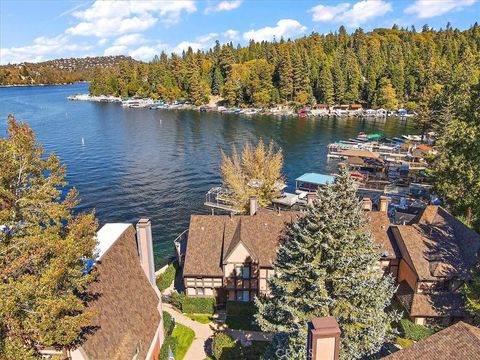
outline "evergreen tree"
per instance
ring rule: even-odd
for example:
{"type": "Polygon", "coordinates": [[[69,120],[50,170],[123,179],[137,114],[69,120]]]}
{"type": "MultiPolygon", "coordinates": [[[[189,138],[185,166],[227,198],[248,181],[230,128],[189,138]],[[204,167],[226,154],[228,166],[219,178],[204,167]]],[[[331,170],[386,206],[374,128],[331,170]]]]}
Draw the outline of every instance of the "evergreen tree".
{"type": "Polygon", "coordinates": [[[213,95],[220,95],[221,93],[223,82],[224,82],[223,77],[221,71],[219,67],[215,67],[212,78],[212,87],[211,85],[213,95]]]}
{"type": "Polygon", "coordinates": [[[480,231],[480,183],[480,83],[472,88],[470,104],[464,113],[454,118],[446,124],[437,143],[439,154],[433,163],[434,189],[437,194],[443,196],[454,215],[461,217],[468,224],[480,231]]]}
{"type": "Polygon", "coordinates": [[[396,110],[398,107],[398,102],[395,91],[389,79],[384,76],[380,81],[379,86],[379,90],[377,100],[377,105],[384,108],[388,110],[396,110]]]}
{"type": "Polygon", "coordinates": [[[329,64],[325,64],[322,68],[320,75],[319,84],[321,100],[325,103],[330,105],[334,103],[334,90],[333,79],[332,74],[328,65],[329,64]]]}
{"type": "Polygon", "coordinates": [[[466,307],[472,318],[475,325],[480,327],[480,262],[478,262],[476,266],[471,269],[471,280],[465,283],[463,288],[463,292],[466,298],[466,307]]]}
{"type": "Polygon", "coordinates": [[[279,67],[278,71],[279,75],[279,89],[280,95],[283,100],[291,100],[293,95],[293,69],[291,60],[290,55],[288,49],[284,48],[283,52],[281,54],[281,58],[279,67]]]}
{"type": "Polygon", "coordinates": [[[97,224],[93,214],[73,216],[73,208],[79,203],[75,189],[62,193],[67,184],[64,179],[66,170],[55,155],[46,156],[41,146],[37,142],[32,130],[27,124],[16,122],[12,115],[8,118],[8,138],[0,138],[0,225],[0,311],[0,359],[42,359],[38,351],[43,347],[52,347],[64,351],[78,347],[87,331],[93,314],[86,309],[90,297],[86,287],[94,278],[94,274],[85,274],[85,260],[94,258],[95,239],[97,224]]]}
{"type": "Polygon", "coordinates": [[[359,359],[377,352],[383,344],[391,338],[391,323],[398,319],[398,313],[386,311],[394,294],[393,278],[384,275],[378,268],[379,250],[373,241],[371,234],[364,231],[367,225],[366,217],[356,196],[356,186],[348,173],[344,169],[334,183],[318,189],[318,199],[302,218],[288,228],[285,237],[279,247],[275,264],[276,273],[269,282],[272,296],[256,299],[258,309],[257,320],[263,331],[273,332],[274,338],[270,351],[274,353],[278,351],[288,354],[288,359],[306,359],[307,323],[314,317],[331,315],[336,317],[342,332],[341,359],[359,359]]]}

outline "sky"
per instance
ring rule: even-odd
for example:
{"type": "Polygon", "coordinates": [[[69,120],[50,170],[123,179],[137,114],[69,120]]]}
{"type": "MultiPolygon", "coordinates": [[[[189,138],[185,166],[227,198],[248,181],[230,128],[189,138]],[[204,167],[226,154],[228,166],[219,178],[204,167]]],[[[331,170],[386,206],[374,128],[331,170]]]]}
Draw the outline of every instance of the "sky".
{"type": "Polygon", "coordinates": [[[208,49],[218,40],[222,43],[247,44],[250,39],[257,41],[301,37],[314,31],[323,34],[336,31],[343,24],[349,33],[360,27],[367,31],[382,27],[390,28],[395,24],[402,28],[414,25],[419,31],[425,23],[436,29],[444,28],[449,21],[452,26],[463,30],[480,20],[480,0],[342,0],[338,1],[316,0],[205,0],[91,1],[80,0],[60,1],[44,1],[0,0],[0,64],[30,61],[35,62],[58,58],[110,55],[129,55],[136,59],[148,61],[161,51],[181,53],[190,46],[194,49],[208,49]]]}

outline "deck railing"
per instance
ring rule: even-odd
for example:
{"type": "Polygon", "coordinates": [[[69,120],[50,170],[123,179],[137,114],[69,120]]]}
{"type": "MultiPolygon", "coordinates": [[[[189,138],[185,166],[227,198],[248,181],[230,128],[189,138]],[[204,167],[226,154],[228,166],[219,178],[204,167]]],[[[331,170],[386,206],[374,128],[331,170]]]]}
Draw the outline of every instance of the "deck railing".
{"type": "Polygon", "coordinates": [[[173,242],[175,247],[176,252],[179,265],[183,265],[184,260],[186,251],[186,246],[188,238],[188,229],[186,229],[177,236],[173,242]]]}

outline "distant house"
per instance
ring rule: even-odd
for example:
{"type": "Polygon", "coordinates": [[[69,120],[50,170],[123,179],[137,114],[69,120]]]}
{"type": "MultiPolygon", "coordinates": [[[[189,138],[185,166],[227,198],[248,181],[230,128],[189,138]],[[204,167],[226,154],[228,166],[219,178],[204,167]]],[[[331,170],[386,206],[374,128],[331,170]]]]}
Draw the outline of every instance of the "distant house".
{"type": "Polygon", "coordinates": [[[418,359],[427,360],[480,359],[480,329],[463,322],[459,322],[427,338],[422,340],[403,350],[394,353],[383,358],[387,360],[414,360],[418,359]]]}
{"type": "Polygon", "coordinates": [[[445,324],[463,318],[466,314],[463,305],[464,301],[460,290],[464,282],[469,279],[469,271],[477,261],[480,248],[480,235],[471,230],[441,207],[432,205],[427,207],[410,225],[404,225],[392,226],[392,232],[401,254],[398,277],[399,288],[397,292],[397,297],[416,324],[423,324],[427,321],[440,321],[445,324]]]}
{"type": "MultiPolygon", "coordinates": [[[[70,360],[157,360],[164,336],[160,294],[155,284],[151,230],[150,220],[142,218],[138,223],[136,229],[130,224],[118,223],[110,223],[103,226],[97,234],[99,244],[98,249],[98,256],[91,270],[97,272],[97,280],[91,284],[89,289],[93,294],[98,294],[98,298],[91,303],[90,311],[94,311],[94,317],[92,323],[93,333],[87,336],[86,341],[78,348],[70,354],[70,360]]],[[[53,355],[59,353],[45,349],[44,355],[53,355]]]]}

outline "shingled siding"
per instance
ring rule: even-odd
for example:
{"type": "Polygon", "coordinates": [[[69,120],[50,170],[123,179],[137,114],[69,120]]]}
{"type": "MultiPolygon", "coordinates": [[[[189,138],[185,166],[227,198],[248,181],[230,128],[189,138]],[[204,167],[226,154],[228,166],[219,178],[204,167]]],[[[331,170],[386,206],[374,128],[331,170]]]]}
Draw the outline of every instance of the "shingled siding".
{"type": "Polygon", "coordinates": [[[95,315],[93,322],[93,326],[97,327],[96,331],[90,336],[82,347],[82,351],[92,360],[132,360],[137,353],[137,359],[145,359],[152,343],[158,342],[157,331],[161,324],[161,316],[158,309],[160,300],[147,278],[139,262],[134,226],[129,226],[113,245],[106,252],[95,266],[98,276],[98,280],[92,284],[90,290],[100,295],[91,308],[95,315]]]}

